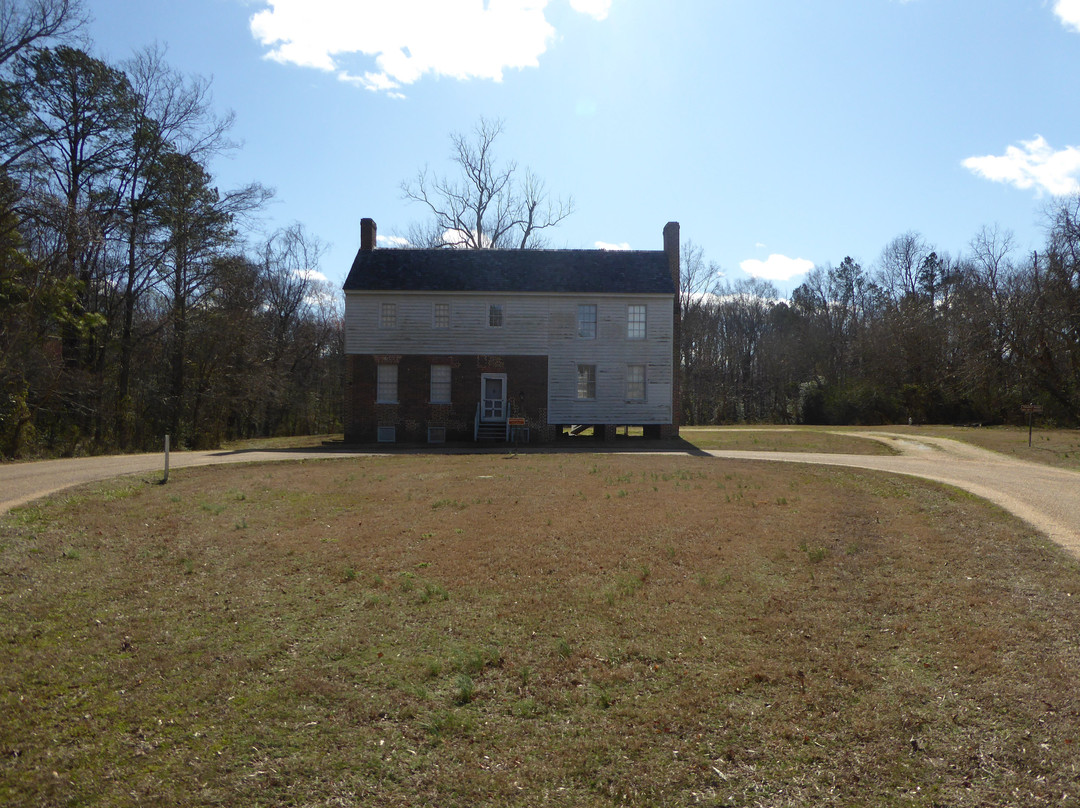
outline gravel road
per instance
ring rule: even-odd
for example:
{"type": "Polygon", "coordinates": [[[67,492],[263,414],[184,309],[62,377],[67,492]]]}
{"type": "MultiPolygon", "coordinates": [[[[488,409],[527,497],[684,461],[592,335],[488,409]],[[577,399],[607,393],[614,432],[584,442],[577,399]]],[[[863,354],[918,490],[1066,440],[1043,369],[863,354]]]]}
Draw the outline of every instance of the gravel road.
{"type": "MultiPolygon", "coordinates": [[[[10,463],[0,465],[0,515],[14,507],[74,486],[126,475],[141,474],[162,476],[164,469],[164,453],[152,453],[10,463]]],[[[170,468],[233,463],[329,458],[353,453],[330,449],[307,450],[186,451],[170,453],[170,468]]]]}
{"type": "MultiPolygon", "coordinates": [[[[961,488],[1001,506],[1029,523],[1080,558],[1080,473],[1022,461],[948,439],[896,434],[887,432],[857,432],[854,436],[879,440],[899,451],[899,455],[885,456],[757,451],[709,451],[710,455],[722,458],[844,466],[904,474],[938,481],[961,488]]],[[[76,485],[131,474],[160,474],[163,469],[163,455],[159,453],[0,464],[0,514],[27,502],[76,485]]],[[[259,450],[192,452],[173,452],[170,459],[171,468],[201,465],[357,456],[357,452],[335,449],[306,450],[259,450]]]]}
{"type": "Polygon", "coordinates": [[[709,451],[715,457],[806,463],[861,468],[904,474],[942,482],[970,492],[996,504],[1024,520],[1070,551],[1075,556],[1080,557],[1080,473],[1020,460],[949,439],[907,435],[884,432],[859,432],[846,434],[882,441],[901,453],[893,456],[753,451],[709,451]]]}

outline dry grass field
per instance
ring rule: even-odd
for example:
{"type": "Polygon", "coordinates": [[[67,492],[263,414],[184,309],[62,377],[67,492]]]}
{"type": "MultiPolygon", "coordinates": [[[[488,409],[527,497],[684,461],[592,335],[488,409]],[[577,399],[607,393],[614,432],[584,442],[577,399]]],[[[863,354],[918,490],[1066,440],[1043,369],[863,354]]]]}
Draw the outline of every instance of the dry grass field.
{"type": "Polygon", "coordinates": [[[177,470],[167,486],[130,478],[71,492],[0,518],[0,805],[587,806],[646,805],[1024,806],[1080,804],[1080,565],[1002,511],[953,489],[876,473],[659,455],[525,454],[379,457],[177,470]]]}
{"type": "Polygon", "coordinates": [[[1028,447],[1028,429],[1023,427],[973,427],[921,426],[912,428],[904,427],[887,427],[887,431],[905,432],[911,429],[917,434],[948,438],[965,442],[1027,461],[1080,471],[1080,429],[1033,429],[1031,437],[1032,446],[1028,447]]]}
{"type": "Polygon", "coordinates": [[[682,439],[693,446],[705,450],[735,450],[799,452],[816,452],[850,454],[885,455],[894,454],[893,450],[882,442],[820,427],[685,427],[680,430],[682,439]]]}
{"type": "Polygon", "coordinates": [[[945,438],[962,442],[1031,462],[1080,471],[1080,429],[1033,429],[1032,446],[1028,446],[1028,429],[1020,427],[960,427],[939,425],[866,427],[766,426],[750,427],[685,427],[680,431],[684,440],[702,449],[774,451],[800,451],[863,454],[889,454],[889,448],[868,438],[858,438],[859,432],[884,432],[945,438]]]}

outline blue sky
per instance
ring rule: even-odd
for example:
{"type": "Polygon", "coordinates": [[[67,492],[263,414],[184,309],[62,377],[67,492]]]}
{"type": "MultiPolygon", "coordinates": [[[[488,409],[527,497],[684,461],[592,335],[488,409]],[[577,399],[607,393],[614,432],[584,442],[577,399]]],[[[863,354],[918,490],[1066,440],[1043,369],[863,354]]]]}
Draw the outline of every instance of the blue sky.
{"type": "Polygon", "coordinates": [[[1044,211],[1057,195],[1080,192],[1080,108],[1075,101],[1080,64],[1080,0],[468,0],[88,0],[95,54],[117,62],[154,41],[168,47],[168,61],[180,71],[212,77],[216,104],[237,114],[233,135],[244,147],[213,167],[223,188],[257,180],[278,190],[266,216],[266,228],[300,222],[330,245],[321,270],[334,284],[342,283],[358,244],[360,218],[374,217],[381,237],[403,235],[424,210],[403,200],[399,184],[425,165],[447,171],[450,133],[469,131],[481,116],[505,120],[497,154],[534,169],[554,194],[573,197],[577,211],[548,239],[551,247],[591,248],[601,243],[659,250],[663,225],[670,220],[734,281],[757,273],[789,292],[813,264],[838,264],[847,254],[871,268],[888,240],[911,229],[955,257],[984,224],[1013,230],[1020,253],[1042,247],[1044,211]]]}

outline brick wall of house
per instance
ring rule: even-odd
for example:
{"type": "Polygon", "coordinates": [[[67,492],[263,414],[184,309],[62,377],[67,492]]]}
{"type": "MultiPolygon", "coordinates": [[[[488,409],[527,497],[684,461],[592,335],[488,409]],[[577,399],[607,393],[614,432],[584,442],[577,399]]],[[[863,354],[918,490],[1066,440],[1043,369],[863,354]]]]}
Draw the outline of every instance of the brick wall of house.
{"type": "Polygon", "coordinates": [[[395,426],[397,442],[426,443],[428,427],[446,427],[446,440],[472,440],[475,414],[481,393],[481,373],[505,373],[507,377],[507,394],[513,415],[526,418],[536,440],[547,435],[547,356],[501,356],[445,355],[404,356],[349,355],[346,364],[345,425],[345,442],[350,443],[375,442],[379,426],[395,426]],[[376,404],[377,365],[383,363],[398,365],[398,404],[376,404]],[[432,365],[449,365],[451,369],[451,402],[447,404],[430,404],[430,369],[432,365]]]}

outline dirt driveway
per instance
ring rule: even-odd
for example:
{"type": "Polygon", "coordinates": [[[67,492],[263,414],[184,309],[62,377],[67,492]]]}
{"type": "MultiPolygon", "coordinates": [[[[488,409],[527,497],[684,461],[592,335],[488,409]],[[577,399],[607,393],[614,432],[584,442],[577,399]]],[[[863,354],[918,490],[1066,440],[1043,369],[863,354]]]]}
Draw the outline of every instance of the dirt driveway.
{"type": "MultiPolygon", "coordinates": [[[[71,487],[124,475],[139,474],[162,476],[164,469],[164,453],[119,455],[0,464],[0,515],[14,507],[71,487]]],[[[184,451],[170,453],[170,468],[245,462],[312,459],[340,456],[347,453],[330,449],[307,450],[184,451]]]]}
{"type": "Polygon", "coordinates": [[[996,504],[1025,520],[1080,558],[1080,473],[1068,470],[1019,460],[949,439],[882,432],[853,432],[845,434],[878,440],[899,451],[899,455],[889,456],[743,451],[708,451],[710,455],[726,458],[751,459],[854,467],[904,474],[942,482],[970,492],[996,504]]]}
{"type": "MultiPolygon", "coordinates": [[[[1080,558],[1080,473],[1022,461],[947,439],[879,432],[858,432],[853,435],[882,441],[901,453],[896,456],[882,456],[733,450],[714,450],[707,453],[720,458],[806,463],[870,469],[925,478],[953,485],[986,499],[1019,516],[1080,558]]],[[[163,454],[146,454],[43,461],[0,465],[0,514],[21,504],[73,486],[127,474],[154,474],[163,471],[163,454]]],[[[355,456],[359,453],[334,449],[272,450],[173,452],[170,463],[173,468],[200,465],[355,456]]]]}

